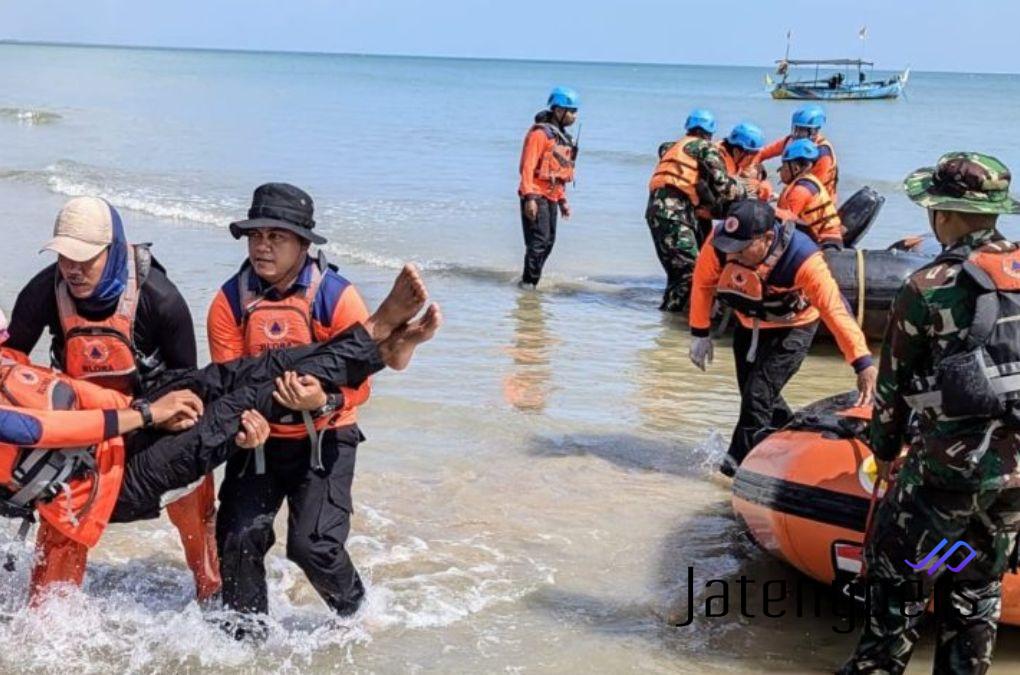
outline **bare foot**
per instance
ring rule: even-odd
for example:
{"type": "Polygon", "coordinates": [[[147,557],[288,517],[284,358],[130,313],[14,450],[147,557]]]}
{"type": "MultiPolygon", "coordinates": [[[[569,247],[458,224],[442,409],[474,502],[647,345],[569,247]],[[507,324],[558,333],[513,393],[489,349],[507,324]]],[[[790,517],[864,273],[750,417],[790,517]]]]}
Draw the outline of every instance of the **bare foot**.
{"type": "Polygon", "coordinates": [[[389,337],[379,345],[380,354],[385,364],[393,370],[403,370],[408,366],[415,349],[419,345],[431,339],[442,325],[443,317],[439,305],[434,303],[426,311],[422,318],[409,323],[393,332],[389,337]]]}
{"type": "Polygon", "coordinates": [[[364,326],[376,342],[385,340],[393,331],[413,318],[424,306],[428,298],[428,291],[415,264],[406,263],[396,279],[393,288],[372,316],[364,322],[364,326]]]}

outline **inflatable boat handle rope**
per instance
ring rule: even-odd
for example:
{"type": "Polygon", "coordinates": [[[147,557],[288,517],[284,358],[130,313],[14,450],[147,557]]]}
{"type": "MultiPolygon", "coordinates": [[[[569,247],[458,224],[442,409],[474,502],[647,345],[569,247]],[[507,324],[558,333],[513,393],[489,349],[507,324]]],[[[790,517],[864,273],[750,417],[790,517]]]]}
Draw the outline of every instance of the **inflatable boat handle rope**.
{"type": "Polygon", "coordinates": [[[864,254],[862,249],[856,249],[858,287],[857,298],[857,314],[856,318],[859,326],[863,326],[864,321],[865,301],[865,263],[864,254]]]}
{"type": "Polygon", "coordinates": [[[862,602],[866,601],[864,597],[857,597],[854,593],[854,586],[859,582],[866,583],[867,566],[865,554],[872,532],[873,518],[876,506],[879,500],[879,491],[884,482],[889,488],[892,482],[876,476],[866,517],[864,533],[861,550],[861,569],[854,579],[845,585],[843,592],[847,597],[854,598],[862,602]]]}

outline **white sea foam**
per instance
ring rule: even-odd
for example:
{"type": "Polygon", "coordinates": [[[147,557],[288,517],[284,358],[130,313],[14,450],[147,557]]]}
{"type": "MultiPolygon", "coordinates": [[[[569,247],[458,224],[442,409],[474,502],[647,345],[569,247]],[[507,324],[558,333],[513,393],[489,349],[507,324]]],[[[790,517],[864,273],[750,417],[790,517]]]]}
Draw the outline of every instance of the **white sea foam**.
{"type": "Polygon", "coordinates": [[[0,119],[4,119],[27,125],[34,125],[49,124],[57,122],[63,119],[61,115],[49,111],[21,108],[14,108],[6,107],[0,109],[0,119]]]}
{"type": "Polygon", "coordinates": [[[298,568],[274,549],[267,559],[270,612],[267,642],[257,647],[234,641],[208,622],[224,615],[217,611],[203,613],[194,601],[190,574],[170,551],[175,535],[165,523],[155,528],[139,524],[139,550],[91,561],[84,588],[62,588],[34,610],[25,608],[25,591],[32,554],[30,548],[7,539],[5,546],[18,553],[18,570],[0,586],[0,600],[8,609],[9,621],[0,624],[0,638],[9,648],[0,651],[0,671],[12,672],[30,664],[35,671],[80,673],[179,671],[206,669],[262,670],[270,662],[274,672],[302,672],[328,654],[329,662],[355,661],[354,649],[390,629],[446,628],[496,604],[518,600],[548,578],[548,571],[524,558],[509,557],[481,536],[428,542],[398,527],[395,519],[366,506],[370,515],[363,522],[364,532],[351,537],[347,545],[365,580],[367,595],[360,611],[351,618],[338,619],[322,604],[298,568]]]}

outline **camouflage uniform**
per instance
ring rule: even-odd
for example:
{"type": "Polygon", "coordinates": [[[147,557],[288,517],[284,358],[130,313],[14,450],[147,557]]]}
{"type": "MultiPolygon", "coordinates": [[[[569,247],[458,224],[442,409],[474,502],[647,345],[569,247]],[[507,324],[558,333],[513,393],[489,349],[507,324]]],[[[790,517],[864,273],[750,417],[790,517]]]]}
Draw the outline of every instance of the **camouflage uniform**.
{"type": "MultiPolygon", "coordinates": [[[[671,312],[682,312],[687,303],[696,259],[702,242],[710,225],[710,220],[699,216],[687,196],[678,190],[666,186],[650,193],[645,215],[659,259],[667,275],[667,283],[660,309],[671,312]]],[[[710,139],[688,145],[689,154],[697,161],[699,172],[699,197],[702,204],[708,206],[713,215],[721,215],[731,202],[744,196],[744,186],[728,175],[724,160],[710,139]]],[[[660,158],[674,143],[669,141],[659,147],[660,158]]]]}
{"type": "MultiPolygon", "coordinates": [[[[895,484],[879,506],[865,552],[869,617],[856,651],[840,673],[903,673],[918,636],[917,628],[929,598],[934,594],[938,629],[934,673],[985,673],[990,665],[1001,604],[1001,579],[1011,562],[1020,523],[1020,433],[996,420],[973,418],[948,418],[929,412],[916,415],[918,427],[895,484]],[[978,554],[961,571],[914,571],[905,561],[921,562],[944,538],[950,544],[963,540],[978,554]]],[[[872,449],[878,458],[888,461],[900,455],[912,414],[906,400],[915,378],[933,376],[937,356],[958,346],[973,322],[977,286],[960,272],[960,262],[940,260],[914,273],[904,285],[893,307],[882,350],[871,433],[872,449]]],[[[935,169],[919,169],[904,184],[911,199],[931,209],[995,214],[1020,212],[1020,206],[1008,196],[1009,170],[992,157],[970,153],[945,154],[935,169]]],[[[952,247],[1014,249],[994,229],[972,231],[952,247]]],[[[951,557],[947,564],[959,566],[963,553],[951,557]]]]}

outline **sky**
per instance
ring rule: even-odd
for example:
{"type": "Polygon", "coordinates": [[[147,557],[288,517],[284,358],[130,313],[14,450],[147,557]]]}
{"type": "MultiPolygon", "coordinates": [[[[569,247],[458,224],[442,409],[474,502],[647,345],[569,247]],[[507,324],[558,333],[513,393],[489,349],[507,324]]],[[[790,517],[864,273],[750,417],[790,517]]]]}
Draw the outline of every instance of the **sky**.
{"type": "Polygon", "coordinates": [[[966,3],[943,0],[817,0],[626,0],[613,2],[603,0],[288,0],[0,0],[0,39],[170,47],[563,60],[766,66],[784,54],[787,30],[793,31],[791,58],[865,57],[884,70],[913,69],[976,72],[1020,72],[1020,50],[1014,48],[1020,8],[1016,0],[979,0],[966,3]],[[858,30],[868,26],[865,43],[858,39],[858,30]]]}

